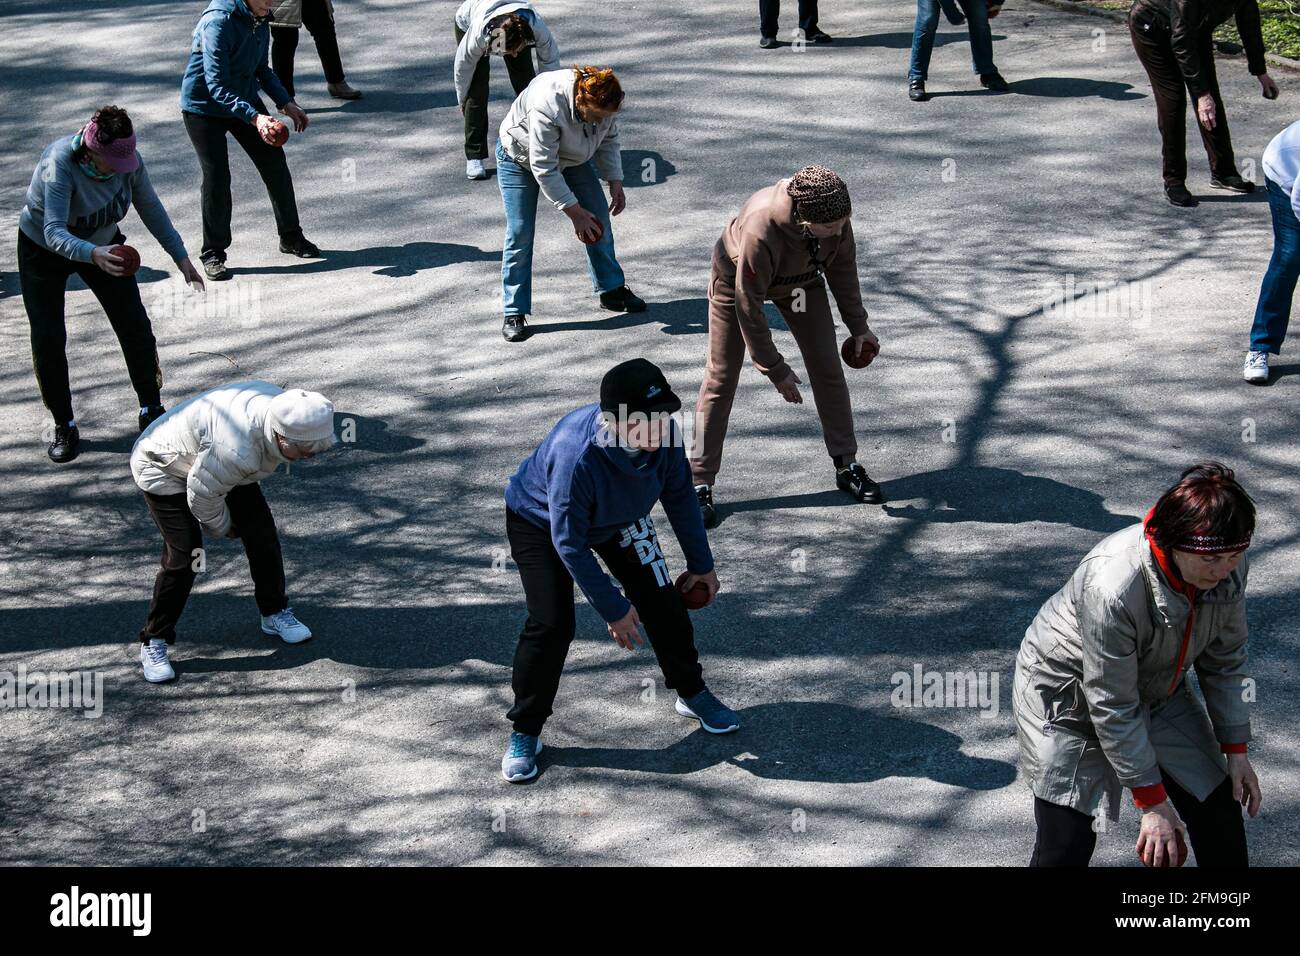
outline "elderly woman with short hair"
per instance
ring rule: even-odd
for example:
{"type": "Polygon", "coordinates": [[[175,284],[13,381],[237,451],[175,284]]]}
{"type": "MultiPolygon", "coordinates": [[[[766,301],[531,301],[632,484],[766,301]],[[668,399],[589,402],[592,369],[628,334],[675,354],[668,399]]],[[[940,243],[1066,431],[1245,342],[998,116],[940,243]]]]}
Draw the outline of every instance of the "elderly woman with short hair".
{"type": "Polygon", "coordinates": [[[1187,469],[1140,523],[1112,534],[1093,548],[1063,588],[1045,603],[1026,633],[1017,658],[1013,694],[1022,769],[1033,791],[1037,836],[1030,866],[1086,866],[1095,846],[1094,816],[1105,801],[1110,819],[1117,815],[1121,793],[1127,788],[1142,814],[1136,852],[1148,866],[1182,865],[1186,851],[1182,835],[1185,830],[1199,866],[1245,866],[1248,857],[1241,808],[1255,817],[1261,801],[1260,784],[1246,754],[1250,731],[1246,662],[1246,554],[1255,526],[1255,506],[1230,469],[1212,461],[1187,469]],[[1204,702],[1194,695],[1186,677],[1195,668],[1204,702]]]}

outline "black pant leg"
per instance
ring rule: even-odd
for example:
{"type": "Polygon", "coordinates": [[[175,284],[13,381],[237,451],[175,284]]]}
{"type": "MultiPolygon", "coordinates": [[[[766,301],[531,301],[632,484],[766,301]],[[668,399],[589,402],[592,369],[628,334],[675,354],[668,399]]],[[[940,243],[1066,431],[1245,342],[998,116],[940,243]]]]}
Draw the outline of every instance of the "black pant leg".
{"type": "Polygon", "coordinates": [[[293,184],[284,149],[267,144],[258,133],[253,125],[237,122],[229,128],[236,141],[254,163],[268,191],[277,225],[277,230],[281,237],[289,237],[300,233],[300,227],[293,184]]]}
{"type": "Polygon", "coordinates": [[[523,92],[536,76],[535,66],[531,49],[526,49],[516,55],[503,57],[512,87],[517,95],[523,92]]]}
{"type": "Polygon", "coordinates": [[[1203,801],[1199,801],[1162,770],[1163,782],[1168,796],[1187,828],[1188,839],[1198,867],[1205,868],[1244,867],[1248,865],[1248,854],[1244,828],[1242,807],[1233,799],[1231,778],[1226,779],[1203,801]]]}
{"type": "Polygon", "coordinates": [[[294,77],[295,54],[299,39],[299,28],[284,26],[272,26],[270,56],[273,70],[291,97],[295,96],[294,77]]]}
{"type": "Polygon", "coordinates": [[[337,38],[334,20],[326,0],[303,0],[302,7],[303,26],[312,34],[327,82],[333,85],[344,81],[344,73],[337,38]]]}
{"type": "Polygon", "coordinates": [[[1213,131],[1207,131],[1198,121],[1197,125],[1209,162],[1212,175],[1222,177],[1237,174],[1235,159],[1226,112],[1217,79],[1212,32],[1207,32],[1201,44],[1201,56],[1204,70],[1209,83],[1211,95],[1216,107],[1216,123],[1213,131]]]}
{"type": "Polygon", "coordinates": [[[804,31],[805,35],[810,35],[818,30],[818,0],[800,0],[799,7],[800,29],[804,31]]]}
{"type": "Polygon", "coordinates": [[[1157,111],[1158,126],[1162,141],[1162,173],[1165,186],[1182,185],[1186,179],[1186,93],[1184,80],[1171,46],[1169,34],[1156,27],[1146,30],[1136,21],[1130,19],[1130,33],[1135,51],[1149,77],[1157,111]]]}
{"type": "Polygon", "coordinates": [[[73,415],[66,350],[65,297],[67,280],[76,267],[73,262],[46,249],[20,231],[17,246],[17,258],[23,303],[29,320],[34,373],[42,400],[58,425],[66,425],[73,415]]]}
{"type": "Polygon", "coordinates": [[[1096,833],[1093,827],[1093,818],[1080,811],[1034,797],[1034,813],[1037,831],[1029,867],[1087,867],[1095,848],[1096,833]]]}
{"type": "Polygon", "coordinates": [[[689,698],[705,688],[689,613],[667,567],[652,519],[648,516],[614,537],[593,547],[612,574],[622,584],[625,595],[635,608],[662,669],[667,687],[676,690],[680,697],[689,698]]]}
{"type": "Polygon", "coordinates": [[[183,113],[183,121],[200,163],[202,175],[201,200],[203,227],[203,244],[200,255],[203,260],[218,259],[223,262],[232,237],[230,233],[232,206],[230,169],[226,136],[230,121],[191,113],[183,113]]]}
{"type": "Polygon", "coordinates": [[[175,629],[183,611],[196,576],[195,566],[200,557],[198,552],[203,546],[201,527],[188,508],[186,494],[159,495],[143,492],[144,497],[153,519],[163,538],[161,567],[156,577],[152,598],[140,639],[143,644],[152,639],[163,639],[169,644],[175,643],[175,629]]]}
{"type": "MultiPolygon", "coordinates": [[[[155,337],[150,320],[142,301],[135,276],[112,276],[92,264],[76,263],[77,272],[101,304],[117,337],[126,362],[130,379],[141,407],[161,404],[160,394],[162,375],[155,337]]],[[[124,238],[119,234],[116,241],[121,242],[124,238]]]]}
{"type": "Polygon", "coordinates": [[[564,664],[576,627],[572,578],[551,541],[549,530],[540,528],[507,507],[506,528],[512,557],[517,566],[524,589],[528,613],[513,660],[512,685],[515,701],[507,716],[517,732],[540,736],[544,722],[551,714],[564,664]]]}
{"type": "Polygon", "coordinates": [[[779,0],[759,0],[760,30],[760,35],[764,37],[776,38],[779,30],[779,16],[780,4],[779,0]]]}
{"type": "Polygon", "coordinates": [[[286,583],[281,545],[273,516],[258,483],[237,486],[226,495],[226,503],[246,554],[255,591],[255,599],[260,613],[266,617],[287,608],[286,583]]]}

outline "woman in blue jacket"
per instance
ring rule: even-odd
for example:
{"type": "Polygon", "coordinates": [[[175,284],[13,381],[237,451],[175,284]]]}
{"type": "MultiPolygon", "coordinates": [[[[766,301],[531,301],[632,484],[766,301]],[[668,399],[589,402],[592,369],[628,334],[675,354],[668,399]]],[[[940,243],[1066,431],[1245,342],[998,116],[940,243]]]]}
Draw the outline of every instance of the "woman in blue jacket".
{"type": "Polygon", "coordinates": [[[506,781],[517,782],[536,777],[541,728],[552,709],[567,652],[575,632],[574,581],[606,623],[610,636],[627,651],[644,644],[639,628],[644,626],[669,688],[677,691],[676,712],[699,722],[711,734],[738,730],[739,718],[705,687],[683,594],[703,582],[710,604],[719,587],[679,428],[669,417],[682,407],[660,370],[646,359],[634,359],[612,368],[602,380],[600,401],[568,413],[511,477],[506,490],[508,540],[524,587],[528,614],[514,658],[512,685],[516,701],[507,715],[514,727],[501,769],[506,781]],[[649,511],[659,500],[686,556],[688,572],[679,591],[669,573],[649,511]],[[597,554],[624,589],[621,593],[596,561],[597,554]]]}
{"type": "Polygon", "coordinates": [[[231,135],[254,163],[268,190],[280,238],[279,251],[305,258],[320,257],[320,250],[305,238],[301,230],[293,185],[284,151],[274,142],[278,124],[267,112],[258,92],[264,90],[300,133],[308,127],[308,116],[294,101],[267,62],[270,40],[269,18],[275,0],[212,0],[193,31],[190,58],[182,81],[181,102],[184,123],[202,167],[203,268],[210,278],[220,281],[230,277],[225,265],[227,247],[231,244],[231,182],[226,135],[231,135]]]}

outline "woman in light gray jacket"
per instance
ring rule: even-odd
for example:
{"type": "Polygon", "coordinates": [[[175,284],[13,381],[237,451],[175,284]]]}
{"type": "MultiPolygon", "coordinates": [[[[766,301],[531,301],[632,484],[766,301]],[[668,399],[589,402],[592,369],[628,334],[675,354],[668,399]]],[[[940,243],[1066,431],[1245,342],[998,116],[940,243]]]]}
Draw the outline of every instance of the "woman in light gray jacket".
{"type": "Polygon", "coordinates": [[[540,74],[516,100],[500,128],[497,148],[498,178],[507,220],[502,269],[503,337],[512,343],[528,337],[527,316],[531,311],[531,268],[538,199],[541,194],[570,219],[577,238],[586,244],[589,273],[602,307],[615,312],[642,312],[647,305],[627,288],[622,269],[615,255],[610,216],[621,214],[626,204],[616,115],[622,106],[624,93],[612,69],[577,65],[570,69],[540,74]],[[610,200],[606,205],[599,180],[608,181],[610,200]]]}
{"type": "Polygon", "coordinates": [[[1069,581],[1044,605],[1026,633],[1017,658],[1013,694],[1022,769],[1034,793],[1037,838],[1030,866],[1087,865],[1095,845],[1095,817],[1104,800],[1111,820],[1117,816],[1122,789],[1128,788],[1142,814],[1137,853],[1148,866],[1182,865],[1187,851],[1181,834],[1186,831],[1199,866],[1245,866],[1247,853],[1241,809],[1255,817],[1260,803],[1260,783],[1246,755],[1253,684],[1246,672],[1245,556],[1255,525],[1255,507],[1230,470],[1214,462],[1186,469],[1178,483],[1164,493],[1143,522],[1108,536],[1089,553],[1069,581]],[[1205,703],[1194,697],[1185,677],[1195,667],[1205,703]]]}
{"type": "Polygon", "coordinates": [[[489,175],[483,161],[488,157],[487,143],[490,55],[502,57],[516,96],[524,91],[539,72],[561,70],[559,49],[544,21],[528,0],[464,0],[457,10],[453,25],[457,48],[454,58],[453,77],[458,103],[464,119],[466,175],[469,180],[485,180],[489,175]],[[536,51],[536,69],[529,51],[530,47],[536,51]]]}
{"type": "Polygon", "coordinates": [[[219,386],[185,401],[152,423],[140,436],[131,453],[131,471],[164,541],[161,568],[157,575],[146,622],[140,634],[140,658],[146,680],[157,683],[175,678],[167,647],[176,640],[176,627],[204,558],[204,536],[240,538],[247,555],[263,633],[294,644],[312,637],[288,606],[282,555],[276,525],[259,485],[282,465],[307,459],[335,445],[332,404],[320,394],[255,380],[219,386]]]}

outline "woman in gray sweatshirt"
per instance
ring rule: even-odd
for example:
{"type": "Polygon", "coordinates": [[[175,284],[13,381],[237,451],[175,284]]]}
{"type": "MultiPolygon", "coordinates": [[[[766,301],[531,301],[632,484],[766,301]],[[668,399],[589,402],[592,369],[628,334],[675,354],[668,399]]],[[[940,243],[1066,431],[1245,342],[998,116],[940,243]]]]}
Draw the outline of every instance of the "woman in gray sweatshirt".
{"type": "Polygon", "coordinates": [[[67,360],[64,300],[68,278],[76,273],[98,298],[120,343],[139,402],[138,426],[142,430],[163,412],[160,397],[161,375],[153,333],[134,274],[140,258],[131,247],[119,248],[126,241],[118,225],[132,206],[187,280],[202,288],[203,282],[149,180],[146,168],[135,146],[135,134],[126,110],[106,105],[76,134],[64,136],[47,146],[35,170],[20,217],[17,255],[23,300],[30,321],[34,368],[43,401],[54,417],[54,430],[47,454],[57,464],[73,460],[79,452],[79,434],[73,415],[67,360]]]}

